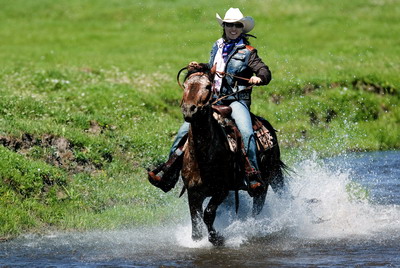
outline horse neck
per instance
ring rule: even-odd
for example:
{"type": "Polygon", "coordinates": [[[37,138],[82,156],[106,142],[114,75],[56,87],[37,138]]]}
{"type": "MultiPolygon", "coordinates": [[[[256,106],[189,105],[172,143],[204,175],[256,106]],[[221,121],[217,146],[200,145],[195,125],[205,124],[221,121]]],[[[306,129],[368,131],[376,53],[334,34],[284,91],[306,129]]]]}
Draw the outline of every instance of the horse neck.
{"type": "Polygon", "coordinates": [[[213,119],[211,107],[204,116],[192,122],[191,123],[191,129],[190,142],[192,146],[192,149],[198,152],[208,151],[212,142],[215,142],[218,137],[217,130],[218,124],[214,118],[213,119]]]}

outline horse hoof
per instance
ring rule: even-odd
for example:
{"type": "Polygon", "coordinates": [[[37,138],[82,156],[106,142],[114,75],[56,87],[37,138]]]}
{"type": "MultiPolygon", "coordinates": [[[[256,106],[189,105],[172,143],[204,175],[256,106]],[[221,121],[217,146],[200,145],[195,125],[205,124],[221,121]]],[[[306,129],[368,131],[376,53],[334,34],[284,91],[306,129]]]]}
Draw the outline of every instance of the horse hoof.
{"type": "Polygon", "coordinates": [[[197,242],[203,239],[203,235],[199,234],[196,234],[192,235],[192,240],[196,242],[197,242]]]}
{"type": "Polygon", "coordinates": [[[218,234],[219,233],[210,233],[209,236],[209,243],[210,241],[213,245],[214,246],[223,246],[225,240],[223,236],[218,234]]]}

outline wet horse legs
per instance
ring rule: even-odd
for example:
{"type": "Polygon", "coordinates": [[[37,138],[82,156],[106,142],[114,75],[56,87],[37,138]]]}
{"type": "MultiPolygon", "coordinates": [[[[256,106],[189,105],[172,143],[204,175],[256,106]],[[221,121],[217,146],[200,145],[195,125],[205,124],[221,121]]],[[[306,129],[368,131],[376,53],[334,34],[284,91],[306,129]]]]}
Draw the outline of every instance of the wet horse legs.
{"type": "Polygon", "coordinates": [[[203,220],[206,225],[208,232],[208,238],[211,243],[216,246],[223,245],[224,241],[223,237],[217,233],[213,226],[216,216],[216,212],[218,207],[228,195],[228,192],[220,193],[212,197],[209,202],[203,214],[202,206],[206,197],[196,192],[188,190],[188,198],[191,217],[192,227],[192,239],[195,241],[202,240],[203,236],[202,228],[203,220]]]}
{"type": "Polygon", "coordinates": [[[204,212],[204,216],[203,218],[208,230],[208,234],[209,234],[208,238],[211,243],[215,246],[218,246],[223,245],[224,241],[223,237],[217,233],[213,225],[216,217],[216,212],[218,207],[228,195],[228,191],[224,193],[219,193],[218,195],[214,195],[210,200],[204,212]]]}
{"type": "Polygon", "coordinates": [[[190,212],[191,216],[192,230],[192,239],[195,241],[201,240],[203,237],[202,228],[202,204],[205,198],[205,197],[195,192],[189,190],[188,193],[188,199],[190,212]]]}

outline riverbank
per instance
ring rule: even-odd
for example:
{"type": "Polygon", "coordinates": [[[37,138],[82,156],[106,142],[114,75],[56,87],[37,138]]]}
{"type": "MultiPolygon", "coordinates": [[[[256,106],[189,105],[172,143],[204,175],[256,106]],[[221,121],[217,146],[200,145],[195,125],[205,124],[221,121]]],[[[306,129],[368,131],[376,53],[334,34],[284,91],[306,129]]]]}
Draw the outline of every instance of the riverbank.
{"type": "MultiPolygon", "coordinates": [[[[177,196],[180,189],[165,195],[146,181],[145,168],[164,160],[182,119],[179,107],[181,92],[175,81],[177,71],[191,60],[206,61],[212,42],[219,37],[220,29],[214,18],[215,12],[223,14],[229,4],[226,0],[209,7],[207,1],[198,1],[188,8],[185,1],[175,1],[172,7],[161,1],[134,3],[127,1],[90,1],[83,3],[77,0],[56,2],[42,0],[33,2],[15,1],[11,4],[3,3],[1,23],[8,26],[0,29],[1,41],[0,60],[5,63],[0,72],[0,236],[5,238],[27,232],[40,232],[52,228],[64,230],[111,229],[168,221],[171,209],[186,212],[177,196]]],[[[334,155],[350,151],[399,149],[400,80],[398,76],[400,53],[398,45],[400,33],[396,33],[399,9],[392,1],[361,1],[317,2],[247,1],[242,12],[255,17],[257,25],[253,33],[259,37],[250,41],[273,72],[273,79],[269,86],[254,88],[252,112],[268,119],[278,131],[284,161],[291,164],[316,152],[322,156],[334,155]]]]}

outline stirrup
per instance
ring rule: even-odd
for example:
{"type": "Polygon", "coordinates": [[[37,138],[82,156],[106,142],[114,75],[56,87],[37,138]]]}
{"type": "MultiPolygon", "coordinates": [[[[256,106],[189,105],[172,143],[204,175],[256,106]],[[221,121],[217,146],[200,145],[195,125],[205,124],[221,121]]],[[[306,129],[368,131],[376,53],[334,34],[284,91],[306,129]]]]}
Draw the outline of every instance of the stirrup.
{"type": "Polygon", "coordinates": [[[261,172],[259,171],[254,170],[246,174],[247,179],[248,183],[248,192],[251,197],[253,197],[259,195],[265,191],[266,187],[265,183],[262,178],[261,176],[261,172]]]}

